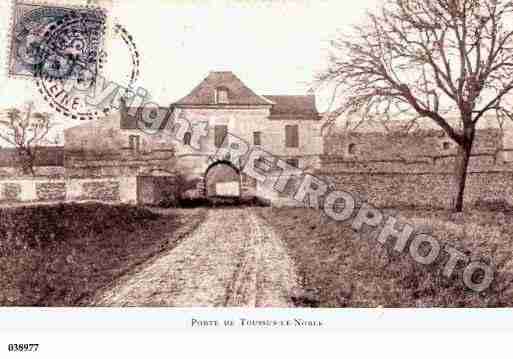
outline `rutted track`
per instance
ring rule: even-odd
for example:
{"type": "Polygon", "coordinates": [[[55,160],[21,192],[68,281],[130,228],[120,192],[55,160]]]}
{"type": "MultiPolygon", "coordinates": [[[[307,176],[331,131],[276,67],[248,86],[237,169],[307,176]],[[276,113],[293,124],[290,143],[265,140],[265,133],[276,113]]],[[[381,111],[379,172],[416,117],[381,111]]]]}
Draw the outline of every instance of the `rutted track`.
{"type": "Polygon", "coordinates": [[[282,242],[270,228],[248,208],[240,209],[223,209],[210,210],[205,221],[176,248],[134,273],[122,278],[115,286],[98,295],[92,304],[106,306],[163,306],[186,307],[220,306],[237,307],[259,307],[263,306],[282,307],[292,306],[290,294],[297,284],[294,266],[282,242]]]}

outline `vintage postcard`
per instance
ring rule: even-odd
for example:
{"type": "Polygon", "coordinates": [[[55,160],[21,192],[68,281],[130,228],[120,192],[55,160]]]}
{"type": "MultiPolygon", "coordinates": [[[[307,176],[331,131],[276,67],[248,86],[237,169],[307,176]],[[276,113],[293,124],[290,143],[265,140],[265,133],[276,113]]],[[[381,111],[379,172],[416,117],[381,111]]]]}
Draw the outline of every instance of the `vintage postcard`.
{"type": "MultiPolygon", "coordinates": [[[[132,0],[0,0],[0,304],[3,309],[19,307],[142,309],[211,308],[254,309],[249,316],[234,314],[216,317],[191,309],[184,322],[188,328],[315,329],[337,327],[335,316],[327,316],[322,308],[345,314],[343,308],[376,309],[380,317],[389,308],[467,308],[513,308],[513,65],[513,2],[502,0],[370,0],[353,3],[336,0],[236,0],[216,1],[132,0]]],[[[35,346],[10,345],[9,351],[37,351],[35,346]]]]}

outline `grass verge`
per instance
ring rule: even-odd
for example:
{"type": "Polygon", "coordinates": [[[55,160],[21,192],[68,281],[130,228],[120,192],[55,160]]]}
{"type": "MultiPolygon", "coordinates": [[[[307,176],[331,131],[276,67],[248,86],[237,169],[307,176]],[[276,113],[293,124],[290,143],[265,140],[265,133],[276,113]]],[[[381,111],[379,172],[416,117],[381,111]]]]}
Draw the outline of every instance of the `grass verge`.
{"type": "Polygon", "coordinates": [[[350,223],[337,223],[317,211],[303,208],[259,209],[259,213],[280,234],[296,264],[305,292],[314,294],[316,306],[325,307],[498,307],[513,306],[513,241],[513,216],[509,214],[477,211],[465,214],[456,220],[446,212],[413,210],[401,211],[401,223],[411,223],[422,233],[431,234],[440,240],[443,246],[449,244],[473,259],[490,259],[496,270],[495,278],[489,289],[479,294],[465,288],[462,279],[462,267],[457,267],[455,274],[450,278],[444,277],[441,272],[448,258],[441,256],[440,260],[429,266],[418,264],[411,259],[407,250],[400,255],[377,242],[370,232],[358,233],[351,228],[350,223]]]}
{"type": "Polygon", "coordinates": [[[174,248],[185,235],[193,230],[205,218],[206,209],[176,209],[153,211],[143,208],[125,205],[108,205],[93,203],[84,204],[67,204],[0,209],[0,306],[75,306],[83,303],[100,289],[108,285],[125,273],[161,252],[174,248]]]}

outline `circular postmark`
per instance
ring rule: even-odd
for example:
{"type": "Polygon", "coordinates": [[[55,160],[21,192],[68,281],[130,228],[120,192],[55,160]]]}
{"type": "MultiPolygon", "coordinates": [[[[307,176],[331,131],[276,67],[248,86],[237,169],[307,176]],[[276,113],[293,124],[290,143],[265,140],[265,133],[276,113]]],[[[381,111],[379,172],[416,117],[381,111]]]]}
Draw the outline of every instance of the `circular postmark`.
{"type": "MultiPolygon", "coordinates": [[[[41,14],[30,14],[19,30],[24,43],[19,47],[18,56],[26,67],[33,73],[38,91],[53,110],[67,117],[83,120],[100,118],[110,113],[117,104],[113,99],[100,103],[88,100],[91,96],[95,96],[98,89],[102,90],[105,83],[111,84],[110,79],[105,79],[102,75],[102,70],[107,60],[107,53],[103,47],[106,31],[106,15],[99,9],[83,9],[77,10],[62,9],[45,14],[44,18],[41,14]],[[36,19],[45,19],[37,23],[36,19]]],[[[116,98],[127,96],[139,77],[139,53],[133,38],[123,26],[116,24],[112,30],[114,41],[121,41],[123,46],[127,49],[130,59],[126,73],[113,93],[116,98]]]]}
{"type": "MultiPolygon", "coordinates": [[[[99,55],[98,65],[90,56],[85,58],[90,60],[84,62],[70,59],[67,64],[71,63],[70,71],[59,71],[61,64],[57,63],[55,75],[43,70],[35,81],[39,92],[45,101],[57,112],[72,119],[89,120],[100,118],[112,112],[117,104],[114,99],[128,95],[139,77],[140,72],[139,68],[140,58],[138,50],[133,38],[121,24],[115,24],[114,29],[115,38],[122,41],[129,53],[129,67],[123,80],[126,86],[115,84],[113,88],[108,88],[115,92],[107,101],[91,102],[85,97],[90,96],[103,96],[99,93],[113,84],[100,73],[107,60],[107,53],[103,50],[99,55]]],[[[56,61],[66,61],[66,57],[61,57],[56,61]]],[[[80,41],[75,41],[81,46],[80,41]]],[[[65,64],[65,70],[69,66],[65,64]]],[[[50,62],[47,66],[51,66],[50,62]]]]}

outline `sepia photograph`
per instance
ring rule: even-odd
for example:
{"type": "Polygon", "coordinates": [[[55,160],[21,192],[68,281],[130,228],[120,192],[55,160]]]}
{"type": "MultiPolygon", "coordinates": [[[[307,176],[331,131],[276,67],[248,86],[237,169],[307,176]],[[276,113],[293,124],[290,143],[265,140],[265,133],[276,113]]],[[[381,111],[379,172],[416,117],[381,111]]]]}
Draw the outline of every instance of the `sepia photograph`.
{"type": "MultiPolygon", "coordinates": [[[[136,313],[191,329],[224,328],[252,329],[317,330],[373,322],[368,318],[350,317],[353,310],[408,323],[415,314],[420,322],[431,313],[451,323],[449,312],[498,319],[503,312],[504,326],[513,323],[506,311],[513,306],[513,1],[504,0],[363,0],[355,3],[337,0],[46,0],[0,0],[0,303],[7,331],[15,313],[24,317],[17,325],[48,312],[61,318],[38,329],[51,328],[86,312],[105,320],[113,313],[128,320],[136,313]]],[[[38,344],[12,344],[5,347],[8,353],[40,350],[38,344]]]]}

